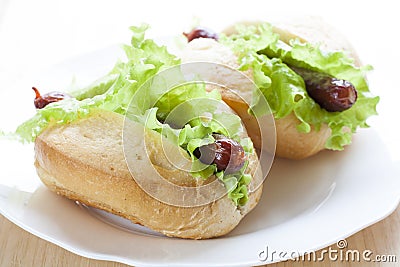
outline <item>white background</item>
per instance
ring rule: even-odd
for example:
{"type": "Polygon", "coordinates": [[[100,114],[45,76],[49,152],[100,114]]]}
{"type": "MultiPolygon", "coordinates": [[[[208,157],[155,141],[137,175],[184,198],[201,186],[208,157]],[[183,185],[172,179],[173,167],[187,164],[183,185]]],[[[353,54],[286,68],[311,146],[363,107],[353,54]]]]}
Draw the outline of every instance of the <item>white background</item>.
{"type": "MultiPolygon", "coordinates": [[[[35,1],[13,0],[0,0],[0,94],[1,98],[0,112],[2,129],[10,119],[9,105],[16,102],[22,94],[32,96],[31,87],[23,88],[15,87],[18,83],[43,69],[47,69],[56,64],[74,56],[77,56],[112,45],[129,42],[130,38],[129,26],[146,22],[151,25],[150,36],[174,36],[189,28],[195,20],[199,19],[203,25],[219,30],[235,21],[246,19],[261,19],[265,20],[305,15],[320,15],[346,35],[356,48],[363,62],[373,65],[375,70],[369,76],[372,92],[382,97],[379,107],[380,116],[370,121],[385,134],[385,142],[391,147],[396,159],[400,158],[396,152],[400,146],[396,136],[398,131],[394,126],[394,117],[389,115],[397,113],[400,85],[399,29],[400,21],[396,1],[263,1],[211,1],[207,0],[197,1],[125,1],[119,0],[111,1],[77,0],[61,1],[39,0],[35,1]]],[[[63,88],[46,88],[45,90],[58,90],[63,88]]]]}

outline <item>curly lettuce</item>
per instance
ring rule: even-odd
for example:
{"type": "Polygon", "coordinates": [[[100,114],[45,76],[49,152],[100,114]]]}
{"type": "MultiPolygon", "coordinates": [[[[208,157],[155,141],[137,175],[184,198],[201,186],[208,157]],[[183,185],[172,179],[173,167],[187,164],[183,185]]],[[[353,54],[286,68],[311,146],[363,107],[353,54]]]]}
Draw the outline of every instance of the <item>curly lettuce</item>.
{"type": "MultiPolygon", "coordinates": [[[[283,118],[292,113],[301,121],[297,127],[298,131],[308,133],[312,125],[317,131],[323,123],[330,127],[332,133],[325,144],[326,149],[341,150],[351,142],[351,136],[358,127],[368,127],[367,118],[377,114],[376,109],[379,97],[371,95],[365,77],[366,72],[372,69],[372,66],[356,67],[352,58],[342,51],[326,52],[315,45],[302,43],[295,38],[287,44],[279,40],[279,35],[274,33],[271,25],[267,23],[257,26],[245,26],[241,25],[237,26],[238,33],[228,36],[221,36],[220,41],[231,48],[239,57],[240,70],[244,70],[249,68],[253,69],[255,83],[267,100],[276,119],[283,118]],[[307,93],[302,77],[289,68],[287,64],[299,67],[306,68],[329,74],[337,78],[350,81],[355,87],[358,93],[358,99],[351,109],[340,112],[329,112],[319,106],[307,93]]],[[[252,104],[255,111],[257,106],[257,99],[254,99],[252,104]]]]}

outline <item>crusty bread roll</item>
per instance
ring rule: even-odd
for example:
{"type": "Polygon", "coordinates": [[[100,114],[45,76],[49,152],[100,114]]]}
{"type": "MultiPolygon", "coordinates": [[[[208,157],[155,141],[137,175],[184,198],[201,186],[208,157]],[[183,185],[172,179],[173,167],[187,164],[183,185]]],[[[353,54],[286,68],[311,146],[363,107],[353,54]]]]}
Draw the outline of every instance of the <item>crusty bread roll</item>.
{"type": "MultiPolygon", "coordinates": [[[[310,133],[301,133],[295,127],[301,123],[292,113],[283,118],[275,120],[276,132],[276,156],[291,159],[302,159],[313,155],[325,149],[325,144],[331,133],[330,129],[326,124],[322,125],[318,131],[312,127],[310,133]]],[[[353,48],[343,35],[339,33],[331,26],[318,17],[310,17],[306,18],[293,19],[287,22],[274,22],[274,31],[280,35],[280,39],[285,42],[289,42],[290,39],[297,38],[305,42],[318,43],[324,48],[328,50],[341,50],[348,51],[358,65],[360,62],[353,48]]],[[[212,39],[199,38],[191,41],[182,52],[181,56],[183,62],[206,61],[214,62],[227,65],[233,68],[238,68],[238,60],[236,55],[228,48],[212,39]]],[[[244,101],[226,94],[222,93],[223,100],[241,117],[256,148],[261,149],[261,143],[260,132],[256,119],[247,112],[248,106],[244,101]]],[[[227,35],[232,34],[236,31],[235,24],[222,31],[227,35]]],[[[247,21],[239,23],[246,25],[258,25],[261,21],[247,21]]],[[[239,85],[233,88],[236,90],[242,91],[247,89],[239,85]]],[[[252,72],[249,70],[244,73],[252,79],[252,72]]],[[[248,97],[245,102],[250,103],[248,97]]]]}
{"type": "MultiPolygon", "coordinates": [[[[180,207],[164,203],[147,194],[132,176],[124,156],[124,149],[130,150],[128,154],[135,155],[134,162],[138,168],[145,169],[143,159],[148,156],[155,169],[165,177],[168,181],[180,186],[197,186],[206,183],[200,179],[195,179],[189,174],[174,167],[164,154],[163,149],[167,150],[169,154],[177,152],[185,155],[186,151],[173,149],[174,145],[166,140],[160,142],[160,134],[150,130],[145,130],[142,125],[126,120],[124,125],[124,117],[112,112],[99,110],[87,117],[65,125],[55,125],[50,127],[38,136],[35,142],[35,165],[39,176],[45,185],[53,191],[63,196],[126,218],[134,222],[169,236],[194,239],[202,239],[215,237],[223,235],[231,231],[249,211],[253,209],[261,197],[262,185],[255,189],[256,181],[260,182],[257,157],[255,153],[249,155],[249,166],[246,172],[251,173],[254,177],[249,187],[251,192],[247,204],[238,208],[226,195],[208,204],[194,207],[180,207]],[[124,129],[128,129],[129,137],[133,143],[127,146],[123,146],[123,137],[124,129]],[[148,146],[148,155],[137,148],[145,138],[148,146]]],[[[177,194],[177,192],[164,192],[168,194],[177,194]]],[[[162,192],[163,188],[155,188],[162,192]]]]}

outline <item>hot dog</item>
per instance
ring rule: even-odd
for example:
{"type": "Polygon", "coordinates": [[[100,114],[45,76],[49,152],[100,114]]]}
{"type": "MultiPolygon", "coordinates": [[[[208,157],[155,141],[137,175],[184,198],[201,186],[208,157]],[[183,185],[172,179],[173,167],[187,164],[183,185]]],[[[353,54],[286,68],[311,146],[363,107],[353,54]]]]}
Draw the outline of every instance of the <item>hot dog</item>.
{"type": "Polygon", "coordinates": [[[18,127],[16,133],[22,141],[35,142],[35,166],[39,177],[48,188],[58,194],[92,207],[110,212],[169,236],[194,239],[204,239],[223,235],[235,228],[243,217],[255,207],[261,197],[262,187],[262,175],[259,169],[259,161],[240,119],[222,100],[217,90],[206,90],[207,85],[202,83],[181,83],[180,60],[153,41],[144,38],[146,26],[131,28],[134,33],[131,44],[124,47],[128,60],[118,62],[111,72],[89,87],[65,94],[57,92],[41,95],[35,87],[35,105],[37,109],[35,116],[18,127]]]}
{"type": "MultiPolygon", "coordinates": [[[[354,49],[345,38],[332,27],[319,18],[312,17],[272,24],[264,22],[248,22],[238,23],[224,30],[218,39],[193,38],[182,52],[183,62],[202,61],[219,62],[240,70],[253,79],[256,85],[260,88],[269,104],[275,119],[277,137],[276,156],[292,159],[302,159],[313,155],[324,149],[341,150],[347,145],[351,143],[352,135],[358,127],[367,127],[366,119],[370,116],[376,114],[376,106],[380,98],[371,95],[364,75],[371,66],[360,66],[360,61],[354,49]]],[[[243,99],[222,92],[223,100],[241,116],[256,147],[262,148],[260,135],[254,115],[249,114],[249,108],[255,104],[250,97],[243,99]]],[[[245,86],[241,86],[240,82],[232,85],[231,89],[246,96],[250,93],[245,86]]]]}

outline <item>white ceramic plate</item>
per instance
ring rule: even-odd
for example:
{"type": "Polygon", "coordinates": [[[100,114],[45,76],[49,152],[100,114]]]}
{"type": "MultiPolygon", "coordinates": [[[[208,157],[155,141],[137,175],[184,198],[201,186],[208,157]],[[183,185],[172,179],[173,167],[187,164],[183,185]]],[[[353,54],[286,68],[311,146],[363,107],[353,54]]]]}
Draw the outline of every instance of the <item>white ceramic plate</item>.
{"type": "MultiPolygon", "coordinates": [[[[0,182],[0,212],[11,221],[31,233],[77,254],[90,258],[120,262],[137,266],[175,265],[186,266],[243,266],[264,264],[281,260],[297,253],[316,250],[332,244],[389,215],[399,203],[400,189],[398,161],[393,155],[393,148],[385,146],[385,136],[373,127],[368,129],[362,129],[355,135],[353,144],[342,152],[322,152],[317,156],[302,161],[276,160],[265,183],[263,197],[255,210],[245,218],[235,230],[225,237],[215,239],[198,241],[168,238],[109,214],[82,206],[50,192],[40,183],[33,166],[33,146],[1,141],[0,161],[2,166],[0,182]],[[277,251],[273,259],[270,254],[266,261],[260,261],[259,256],[265,257],[266,248],[270,253],[277,251]],[[275,256],[280,252],[287,252],[285,257],[275,256]]],[[[21,93],[21,88],[29,88],[34,85],[40,87],[55,90],[69,85],[73,74],[81,84],[91,81],[105,73],[113,66],[116,56],[120,55],[120,50],[112,47],[67,61],[31,78],[25,79],[14,89],[21,93]]],[[[2,118],[2,126],[19,122],[33,114],[33,107],[29,106],[20,110],[12,119],[2,118]]],[[[31,103],[32,94],[21,95],[21,102],[31,103]]],[[[1,109],[5,111],[13,105],[7,102],[1,109]]],[[[2,92],[1,98],[6,96],[7,92],[2,92]]]]}

